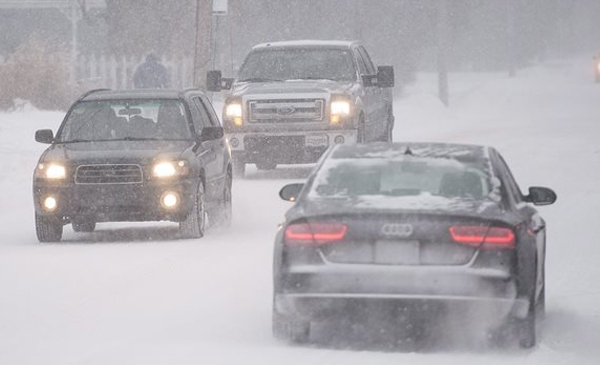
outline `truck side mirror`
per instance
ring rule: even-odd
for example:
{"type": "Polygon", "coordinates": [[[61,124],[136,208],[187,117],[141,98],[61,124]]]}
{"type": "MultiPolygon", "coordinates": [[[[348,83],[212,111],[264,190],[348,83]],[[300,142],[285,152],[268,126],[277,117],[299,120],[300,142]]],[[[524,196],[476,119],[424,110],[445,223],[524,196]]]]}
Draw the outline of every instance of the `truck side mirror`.
{"type": "Polygon", "coordinates": [[[394,70],[393,66],[379,66],[377,69],[377,82],[379,87],[390,88],[395,86],[395,79],[394,70]]]}
{"type": "Polygon", "coordinates": [[[218,92],[222,90],[221,85],[222,74],[221,71],[215,70],[211,70],[207,72],[206,85],[207,90],[213,92],[218,92]]]}

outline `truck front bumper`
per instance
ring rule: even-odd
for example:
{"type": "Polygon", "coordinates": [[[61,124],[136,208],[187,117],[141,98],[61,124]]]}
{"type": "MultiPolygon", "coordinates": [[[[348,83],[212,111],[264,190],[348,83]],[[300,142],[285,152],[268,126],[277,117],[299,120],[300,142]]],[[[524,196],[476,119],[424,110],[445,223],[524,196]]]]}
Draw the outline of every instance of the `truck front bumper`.
{"type": "Polygon", "coordinates": [[[321,155],[330,147],[337,144],[354,144],[357,140],[357,130],[328,130],[326,131],[275,133],[232,133],[227,135],[235,159],[242,163],[262,163],[266,162],[276,164],[296,164],[317,162],[321,155]]]}

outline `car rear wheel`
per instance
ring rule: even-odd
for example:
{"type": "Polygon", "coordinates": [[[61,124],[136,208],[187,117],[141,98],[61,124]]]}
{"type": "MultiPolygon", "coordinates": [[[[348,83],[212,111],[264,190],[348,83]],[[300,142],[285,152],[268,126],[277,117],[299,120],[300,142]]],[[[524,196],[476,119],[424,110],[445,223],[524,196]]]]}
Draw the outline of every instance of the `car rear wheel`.
{"type": "Polygon", "coordinates": [[[185,220],[179,223],[179,228],[182,238],[186,239],[199,238],[203,237],[206,223],[206,212],[205,203],[204,186],[203,182],[199,182],[197,191],[192,208],[185,220]]]}
{"type": "Polygon", "coordinates": [[[309,341],[310,335],[310,322],[290,320],[282,316],[275,310],[273,310],[272,325],[273,336],[278,339],[298,343],[305,343],[309,341]]]}
{"type": "Polygon", "coordinates": [[[516,319],[515,328],[517,335],[519,347],[524,348],[531,348],[535,346],[537,341],[537,305],[532,303],[531,307],[525,319],[516,319]]]}
{"type": "Polygon", "coordinates": [[[58,218],[52,217],[43,216],[36,213],[35,218],[36,232],[39,242],[58,242],[62,239],[63,227],[62,222],[58,218]]]}
{"type": "Polygon", "coordinates": [[[95,230],[96,224],[95,222],[72,222],[72,227],[75,232],[92,232],[95,230]]]}

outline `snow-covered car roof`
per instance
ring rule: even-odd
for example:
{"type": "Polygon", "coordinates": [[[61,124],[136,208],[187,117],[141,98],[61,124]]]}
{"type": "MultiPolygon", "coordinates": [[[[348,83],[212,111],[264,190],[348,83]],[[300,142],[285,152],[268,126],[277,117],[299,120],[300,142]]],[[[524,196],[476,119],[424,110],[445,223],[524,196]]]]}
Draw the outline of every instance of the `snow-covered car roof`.
{"type": "Polygon", "coordinates": [[[201,90],[195,89],[178,90],[172,89],[134,89],[130,90],[99,90],[93,91],[79,99],[88,101],[93,100],[120,99],[177,99],[188,93],[202,94],[201,90]]]}
{"type": "Polygon", "coordinates": [[[443,158],[451,158],[459,160],[466,160],[471,161],[488,159],[490,147],[478,145],[443,143],[410,142],[408,143],[379,143],[348,145],[339,145],[332,153],[330,158],[335,159],[391,159],[407,155],[412,155],[418,157],[443,158]]]}

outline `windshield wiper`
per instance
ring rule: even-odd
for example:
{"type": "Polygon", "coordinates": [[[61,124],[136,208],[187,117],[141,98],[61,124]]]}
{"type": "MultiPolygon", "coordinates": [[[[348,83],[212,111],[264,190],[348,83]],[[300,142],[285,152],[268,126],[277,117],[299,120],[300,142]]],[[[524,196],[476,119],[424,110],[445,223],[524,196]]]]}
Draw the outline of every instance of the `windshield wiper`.
{"type": "Polygon", "coordinates": [[[72,140],[60,141],[57,143],[80,143],[99,142],[112,141],[112,139],[71,139],[72,140]]]}
{"type": "Polygon", "coordinates": [[[324,77],[306,76],[308,77],[296,78],[292,79],[295,80],[322,80],[337,81],[337,80],[333,78],[324,77]]]}
{"type": "Polygon", "coordinates": [[[120,141],[141,141],[150,140],[154,141],[163,140],[159,138],[149,137],[134,137],[128,136],[122,138],[116,139],[113,140],[120,141]]]}
{"type": "Polygon", "coordinates": [[[278,79],[267,78],[261,77],[257,77],[253,78],[249,78],[241,80],[237,80],[240,82],[281,82],[284,80],[278,79]]]}

